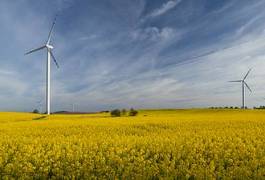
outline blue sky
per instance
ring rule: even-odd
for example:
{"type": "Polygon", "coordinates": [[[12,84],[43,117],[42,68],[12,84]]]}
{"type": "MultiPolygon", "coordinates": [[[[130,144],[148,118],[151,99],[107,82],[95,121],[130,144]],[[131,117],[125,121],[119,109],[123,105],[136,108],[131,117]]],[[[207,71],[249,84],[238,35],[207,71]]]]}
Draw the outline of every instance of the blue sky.
{"type": "Polygon", "coordinates": [[[265,13],[265,1],[261,0],[250,1],[246,0],[103,0],[18,0],[14,1],[6,0],[1,0],[0,5],[1,38],[0,53],[0,111],[30,111],[34,108],[40,106],[38,102],[45,99],[45,77],[46,55],[45,51],[26,56],[24,52],[41,45],[46,41],[51,24],[55,15],[59,14],[52,41],[55,48],[54,53],[60,65],[60,69],[56,69],[54,63],[52,69],[52,110],[70,110],[74,102],[78,111],[94,111],[118,108],[183,108],[217,106],[241,106],[241,84],[231,84],[226,81],[241,79],[249,68],[254,68],[247,80],[254,93],[246,93],[247,106],[257,106],[265,104],[265,13]]]}

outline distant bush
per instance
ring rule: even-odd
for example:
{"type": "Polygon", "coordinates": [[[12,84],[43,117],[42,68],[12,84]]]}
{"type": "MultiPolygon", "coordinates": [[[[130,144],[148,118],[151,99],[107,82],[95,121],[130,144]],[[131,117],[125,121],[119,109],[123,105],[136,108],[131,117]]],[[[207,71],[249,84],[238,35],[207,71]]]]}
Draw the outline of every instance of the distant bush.
{"type": "Polygon", "coordinates": [[[259,107],[255,107],[252,109],[265,109],[265,106],[260,106],[259,107]]]}
{"type": "Polygon", "coordinates": [[[137,111],[132,108],[131,107],[129,114],[129,116],[136,116],[138,113],[138,111],[137,111]]]}
{"type": "Polygon", "coordinates": [[[111,112],[111,116],[116,117],[120,117],[121,115],[121,111],[118,109],[113,110],[111,112]]]}
{"type": "Polygon", "coordinates": [[[38,114],[39,114],[39,112],[36,108],[35,110],[34,108],[33,113],[38,114]]]}
{"type": "Polygon", "coordinates": [[[131,116],[136,116],[138,113],[138,111],[132,108],[128,111],[126,109],[118,110],[120,109],[115,109],[111,111],[111,116],[113,117],[128,116],[128,115],[131,116]]]}
{"type": "Polygon", "coordinates": [[[237,107],[229,106],[231,107],[226,106],[224,107],[209,107],[209,109],[240,109],[237,107]]]}
{"type": "Polygon", "coordinates": [[[128,115],[127,114],[127,110],[126,109],[122,109],[121,111],[121,115],[124,116],[128,115]]]}

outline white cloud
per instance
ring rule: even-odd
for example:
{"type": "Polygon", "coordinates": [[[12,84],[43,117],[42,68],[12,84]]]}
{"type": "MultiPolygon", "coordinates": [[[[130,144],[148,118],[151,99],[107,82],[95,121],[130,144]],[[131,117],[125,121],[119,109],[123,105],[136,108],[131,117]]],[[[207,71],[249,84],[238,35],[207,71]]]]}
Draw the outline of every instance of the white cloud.
{"type": "Polygon", "coordinates": [[[238,36],[241,36],[246,30],[253,27],[254,23],[255,23],[260,19],[264,17],[264,14],[259,14],[261,15],[256,16],[251,19],[246,23],[239,28],[236,32],[237,37],[238,36]]]}
{"type": "Polygon", "coordinates": [[[0,81],[0,96],[13,97],[17,97],[21,95],[26,92],[27,88],[28,88],[27,83],[25,83],[21,81],[17,78],[18,74],[14,74],[13,73],[11,77],[10,75],[12,74],[8,74],[5,75],[1,74],[0,81]]]}
{"type": "Polygon", "coordinates": [[[1,76],[6,75],[4,76],[12,75],[15,73],[12,71],[1,69],[0,70],[0,74],[1,76]]]}
{"type": "Polygon", "coordinates": [[[157,41],[170,40],[174,38],[175,38],[176,41],[176,37],[178,40],[181,34],[181,33],[176,31],[175,29],[169,27],[165,27],[161,29],[160,29],[157,27],[149,27],[142,29],[138,29],[133,32],[132,33],[132,38],[135,40],[144,40],[157,41]]]}
{"type": "Polygon", "coordinates": [[[160,35],[163,39],[169,39],[175,36],[176,34],[177,36],[177,33],[174,29],[166,27],[162,29],[160,35]]]}
{"type": "Polygon", "coordinates": [[[79,38],[80,41],[93,40],[99,37],[97,36],[99,35],[94,34],[87,36],[83,36],[79,38]]]}
{"type": "Polygon", "coordinates": [[[163,6],[153,11],[150,15],[150,17],[154,17],[162,15],[172,9],[180,3],[181,3],[182,0],[174,0],[176,1],[171,0],[167,2],[162,5],[163,6]]]}

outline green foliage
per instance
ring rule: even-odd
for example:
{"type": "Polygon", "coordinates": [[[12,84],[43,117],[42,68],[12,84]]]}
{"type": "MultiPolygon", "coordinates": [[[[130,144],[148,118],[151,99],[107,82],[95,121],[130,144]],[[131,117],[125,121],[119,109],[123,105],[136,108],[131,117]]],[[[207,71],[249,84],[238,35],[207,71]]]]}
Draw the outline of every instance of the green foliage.
{"type": "Polygon", "coordinates": [[[39,114],[39,112],[36,108],[35,110],[34,108],[33,113],[38,114],[39,114]]]}
{"type": "Polygon", "coordinates": [[[230,106],[231,107],[226,106],[224,107],[209,107],[209,109],[239,109],[239,108],[235,106],[236,107],[230,106]]]}
{"type": "Polygon", "coordinates": [[[114,117],[120,117],[121,115],[121,111],[118,109],[113,110],[111,112],[111,116],[114,117]]]}
{"type": "Polygon", "coordinates": [[[254,107],[254,109],[265,109],[265,106],[260,106],[258,107],[254,107]]]}
{"type": "Polygon", "coordinates": [[[127,110],[126,109],[122,109],[121,111],[121,115],[124,116],[128,115],[127,114],[127,110]]]}
{"type": "Polygon", "coordinates": [[[129,112],[129,116],[136,116],[138,113],[138,111],[137,111],[132,108],[131,108],[129,112]]]}

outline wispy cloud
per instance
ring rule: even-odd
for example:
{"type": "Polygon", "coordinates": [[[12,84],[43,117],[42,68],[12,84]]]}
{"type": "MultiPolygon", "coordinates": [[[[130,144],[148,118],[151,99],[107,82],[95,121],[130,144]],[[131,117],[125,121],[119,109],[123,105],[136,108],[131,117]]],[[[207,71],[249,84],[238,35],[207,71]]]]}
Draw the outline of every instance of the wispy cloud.
{"type": "Polygon", "coordinates": [[[145,28],[141,28],[137,29],[131,33],[132,37],[135,40],[141,41],[146,40],[144,41],[148,40],[155,41],[153,42],[160,41],[169,40],[175,38],[175,40],[179,39],[179,38],[181,35],[181,33],[176,31],[175,29],[169,27],[165,27],[161,29],[160,29],[157,27],[149,27],[145,28]]]}
{"type": "Polygon", "coordinates": [[[14,72],[9,70],[4,69],[0,69],[0,75],[5,76],[14,75],[14,72]]]}
{"type": "Polygon", "coordinates": [[[163,4],[160,8],[156,9],[147,16],[154,17],[160,16],[162,15],[169,11],[175,7],[180,3],[181,3],[182,0],[171,0],[163,4]]]}

